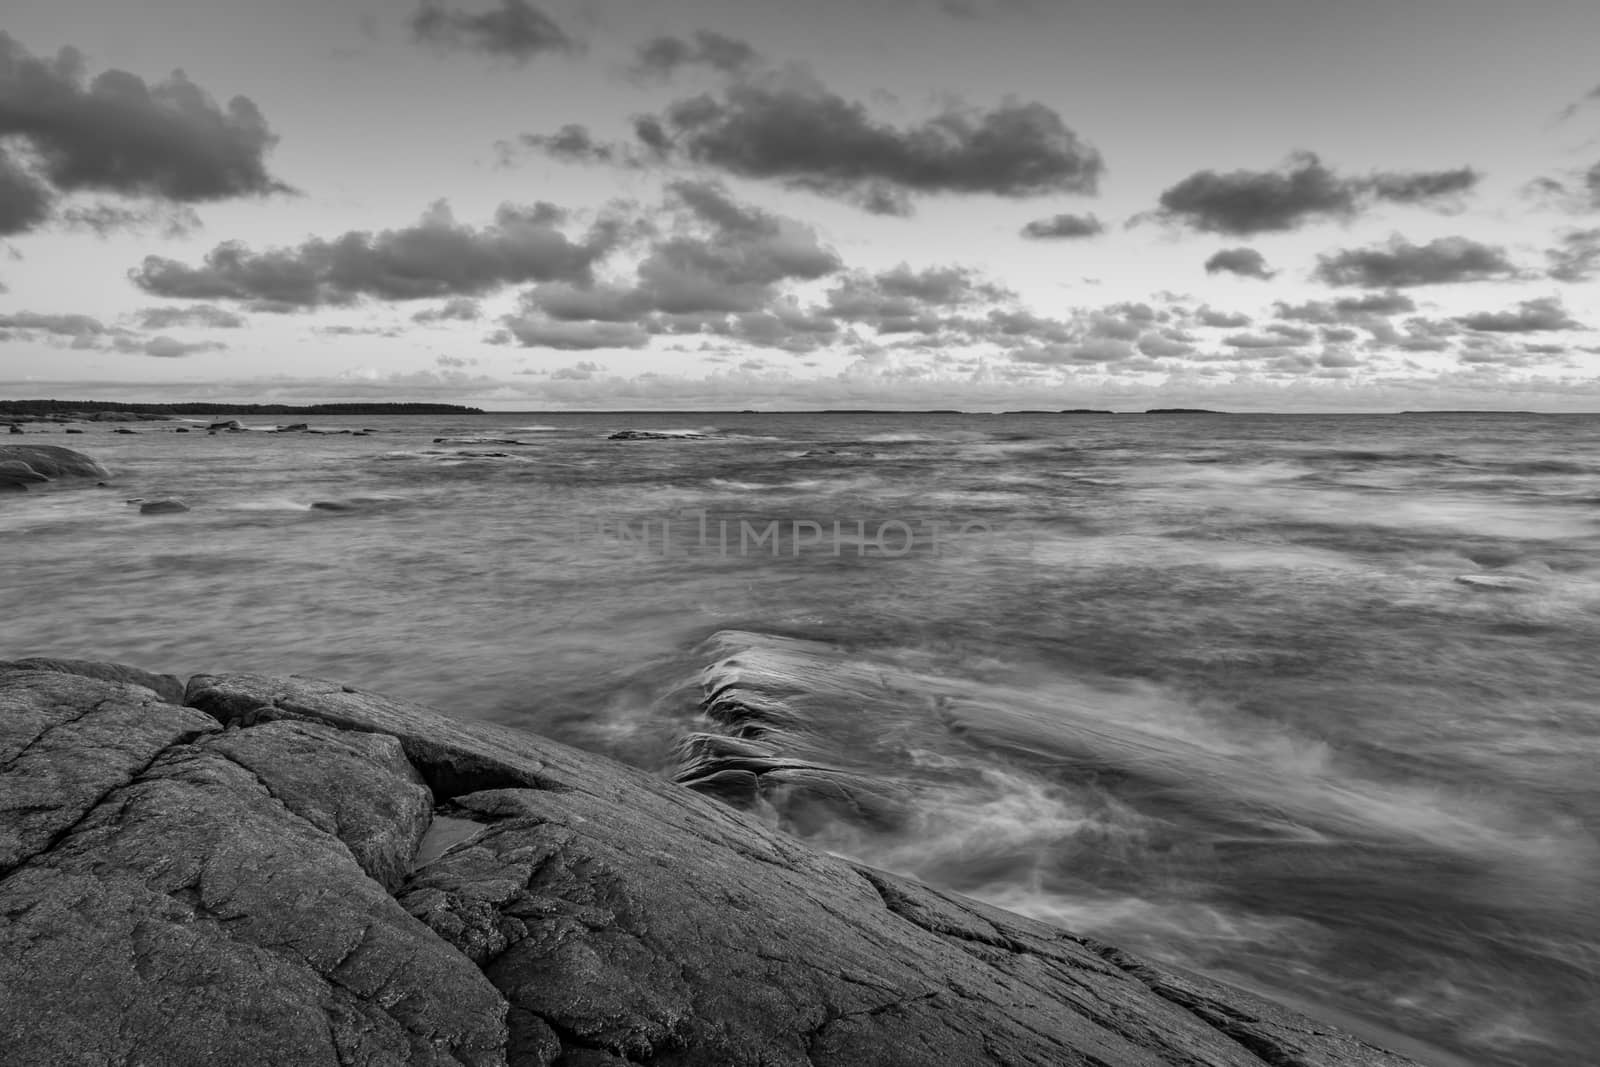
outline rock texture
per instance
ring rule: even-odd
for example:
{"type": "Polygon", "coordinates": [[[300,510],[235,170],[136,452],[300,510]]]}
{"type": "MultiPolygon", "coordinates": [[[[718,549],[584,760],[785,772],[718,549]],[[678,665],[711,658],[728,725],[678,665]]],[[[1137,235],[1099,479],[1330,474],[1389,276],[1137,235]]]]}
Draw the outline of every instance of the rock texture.
{"type": "Polygon", "coordinates": [[[0,449],[0,464],[5,464],[8,469],[21,471],[12,465],[20,464],[47,480],[80,477],[102,479],[110,476],[109,472],[95,460],[84,454],[61,446],[45,445],[2,445],[0,449]]]}
{"type": "Polygon", "coordinates": [[[706,795],[536,736],[462,720],[325,681],[200,675],[179,695],[164,677],[114,665],[35,659],[0,666],[0,989],[0,1044],[15,1063],[133,1064],[794,1065],[934,1064],[1227,1065],[1398,1065],[1411,1062],[1236,989],[1152,966],[1109,946],[815,851],[706,795]]]}

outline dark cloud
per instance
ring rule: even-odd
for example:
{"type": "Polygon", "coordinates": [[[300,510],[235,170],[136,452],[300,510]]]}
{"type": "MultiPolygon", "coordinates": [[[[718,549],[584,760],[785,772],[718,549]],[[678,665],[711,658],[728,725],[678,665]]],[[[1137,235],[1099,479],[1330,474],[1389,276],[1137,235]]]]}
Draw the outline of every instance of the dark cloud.
{"type": "Polygon", "coordinates": [[[1269,171],[1196,172],[1161,193],[1156,217],[1200,231],[1246,236],[1259,233],[1289,231],[1316,219],[1350,219],[1375,199],[1414,205],[1457,196],[1475,187],[1480,175],[1468,168],[1436,172],[1392,172],[1363,177],[1343,177],[1321,163],[1315,153],[1295,153],[1280,169],[1269,171]]]}
{"type": "Polygon", "coordinates": [[[167,329],[177,326],[188,326],[218,328],[242,328],[245,324],[245,319],[236,313],[213,305],[195,305],[191,306],[173,306],[145,308],[135,313],[135,317],[141,328],[154,330],[167,329]]]}
{"type": "Polygon", "coordinates": [[[862,104],[846,100],[804,74],[793,71],[738,79],[716,94],[704,94],[672,103],[661,116],[636,121],[636,132],[647,147],[748,178],[769,179],[851,202],[877,214],[909,215],[912,194],[985,193],[1016,198],[1064,192],[1093,193],[1104,165],[1098,152],[1078,138],[1055,112],[1041,104],[1010,101],[986,112],[952,106],[933,119],[902,129],[874,119],[862,104]]]}
{"type": "Polygon", "coordinates": [[[4,145],[0,143],[0,236],[22,233],[43,223],[50,216],[55,194],[43,183],[26,172],[12,160],[4,145]]]}
{"type": "Polygon", "coordinates": [[[1263,255],[1255,249],[1244,247],[1219,250],[1205,262],[1204,267],[1207,274],[1228,273],[1244,277],[1268,280],[1276,274],[1268,268],[1263,255]]]}
{"type": "Polygon", "coordinates": [[[1028,222],[1019,233],[1026,239],[1073,239],[1093,237],[1104,232],[1104,224],[1095,215],[1080,215],[1064,213],[1028,222]]]}
{"type": "Polygon", "coordinates": [[[1562,235],[1559,246],[1545,252],[1550,265],[1548,272],[1553,279],[1568,282],[1586,281],[1600,270],[1600,228],[1587,230],[1572,231],[1562,235]]]}
{"type": "Polygon", "coordinates": [[[578,50],[578,43],[549,16],[522,0],[501,0],[498,9],[475,13],[449,9],[435,0],[426,0],[410,20],[414,40],[446,48],[471,51],[524,63],[544,53],[569,53],[578,50]]]}
{"type": "Polygon", "coordinates": [[[1437,284],[1481,281],[1514,276],[1517,271],[1502,248],[1482,244],[1463,237],[1439,238],[1424,245],[1416,245],[1394,237],[1387,246],[1343,250],[1320,256],[1314,276],[1330,285],[1375,288],[1401,288],[1437,284]]]}
{"type": "Polygon", "coordinates": [[[1572,319],[1558,297],[1547,297],[1520,302],[1516,310],[1495,312],[1479,312],[1455,318],[1456,322],[1471,330],[1501,333],[1539,332],[1583,328],[1582,324],[1572,319]]]}
{"type": "Polygon", "coordinates": [[[589,280],[594,263],[612,250],[619,237],[613,229],[598,224],[581,242],[572,240],[557,227],[566,214],[548,203],[525,207],[502,205],[491,225],[477,229],[457,223],[443,201],[433,205],[416,226],[373,233],[352,231],[332,240],[313,238],[295,247],[255,252],[238,242],[222,243],[206,255],[203,265],[194,268],[163,257],[149,256],[129,276],[143,290],[167,298],[250,300],[263,310],[292,310],[328,304],[349,304],[364,296],[393,300],[482,295],[505,285],[544,280],[589,280]]]}
{"type": "Polygon", "coordinates": [[[640,46],[629,72],[638,79],[667,79],[685,66],[702,66],[725,74],[734,75],[748,71],[761,61],[759,53],[746,42],[711,31],[700,30],[690,39],[661,35],[640,46]]]}
{"type": "Polygon", "coordinates": [[[224,109],[179,71],[153,85],[125,71],[109,70],[86,82],[84,58],[74,49],[64,47],[53,60],[33,57],[14,39],[0,31],[0,138],[17,138],[38,161],[38,174],[20,183],[17,163],[0,159],[0,227],[11,233],[40,222],[40,181],[57,193],[93,190],[190,203],[291,191],[267,171],[264,157],[276,140],[256,104],[236,95],[224,109]]]}

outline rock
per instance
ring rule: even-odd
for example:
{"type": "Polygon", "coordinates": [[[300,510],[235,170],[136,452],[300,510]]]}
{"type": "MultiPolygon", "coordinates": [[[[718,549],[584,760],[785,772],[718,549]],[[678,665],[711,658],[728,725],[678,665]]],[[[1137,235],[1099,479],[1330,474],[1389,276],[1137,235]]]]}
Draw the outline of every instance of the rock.
{"type": "Polygon", "coordinates": [[[86,431],[78,428],[66,428],[63,432],[66,434],[82,434],[86,431]]]}
{"type": "Polygon", "coordinates": [[[70,479],[82,477],[106,478],[110,476],[108,471],[88,456],[59,446],[43,445],[0,446],[0,492],[14,492],[26,490],[28,486],[50,482],[63,478],[70,479]]]}
{"type": "Polygon", "coordinates": [[[382,510],[404,502],[398,498],[378,497],[355,497],[341,500],[315,501],[309,507],[314,510],[337,512],[382,510]]]}
{"type": "Polygon", "coordinates": [[[555,742],[317,680],[236,675],[191,678],[179,707],[149,688],[92,675],[132,669],[52,660],[72,671],[0,664],[0,1013],[8,1060],[20,1063],[459,1064],[829,1065],[1020,1064],[1395,1067],[1411,1062],[1242,991],[1149,964],[1112,947],[817,851],[695,791],[555,742]]]}
{"type": "Polygon", "coordinates": [[[24,489],[28,484],[36,484],[52,481],[49,477],[39,472],[27,463],[20,460],[0,460],[0,485],[9,485],[24,489]]]}
{"type": "Polygon", "coordinates": [[[9,425],[8,434],[22,434],[25,432],[21,426],[13,423],[9,425]]]}
{"type": "Polygon", "coordinates": [[[139,432],[127,427],[116,427],[113,432],[120,434],[135,434],[139,432]]]}
{"type": "Polygon", "coordinates": [[[50,479],[83,477],[101,479],[110,477],[110,472],[89,456],[61,446],[45,445],[0,445],[0,463],[20,462],[50,479]]]}
{"type": "Polygon", "coordinates": [[[174,429],[174,433],[182,433],[186,434],[192,431],[187,427],[178,427],[174,429]]]}
{"type": "Polygon", "coordinates": [[[297,423],[278,427],[276,432],[295,432],[306,431],[310,428],[307,423],[297,423]]]}
{"type": "Polygon", "coordinates": [[[610,434],[607,439],[612,440],[694,440],[703,439],[705,435],[694,432],[670,432],[639,430],[622,430],[610,434]]]}
{"type": "Polygon", "coordinates": [[[0,676],[13,671],[51,672],[144,687],[150,690],[168,703],[182,704],[184,697],[186,681],[174,675],[153,673],[126,664],[68,659],[32,657],[11,661],[0,661],[0,676]]]}
{"type": "Polygon", "coordinates": [[[495,445],[526,445],[531,443],[514,439],[510,439],[474,436],[459,436],[434,438],[432,443],[495,445]]]}
{"type": "Polygon", "coordinates": [[[140,506],[140,513],[148,515],[171,514],[187,512],[191,510],[188,505],[180,500],[170,498],[152,501],[142,502],[140,506]]]}
{"type": "Polygon", "coordinates": [[[232,432],[243,432],[246,428],[237,420],[227,420],[210,424],[207,429],[211,432],[223,431],[232,432]]]}

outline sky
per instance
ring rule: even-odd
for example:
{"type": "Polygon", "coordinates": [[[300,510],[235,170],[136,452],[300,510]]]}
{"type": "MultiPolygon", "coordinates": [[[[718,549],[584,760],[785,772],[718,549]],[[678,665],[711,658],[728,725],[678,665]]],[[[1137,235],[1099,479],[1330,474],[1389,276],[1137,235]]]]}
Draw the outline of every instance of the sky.
{"type": "Polygon", "coordinates": [[[140,0],[8,0],[0,19],[0,398],[257,401],[443,401],[500,410],[923,408],[978,410],[1198,406],[1244,411],[1380,411],[1464,408],[1600,411],[1600,9],[1592,0],[687,0],[140,0]]]}

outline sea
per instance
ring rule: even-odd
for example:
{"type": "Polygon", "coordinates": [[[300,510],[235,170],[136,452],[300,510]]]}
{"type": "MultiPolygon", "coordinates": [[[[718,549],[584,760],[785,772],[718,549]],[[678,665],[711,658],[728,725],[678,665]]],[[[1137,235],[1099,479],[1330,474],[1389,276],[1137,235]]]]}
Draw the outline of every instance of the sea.
{"type": "Polygon", "coordinates": [[[0,654],[113,659],[180,675],[242,671],[319,676],[539,733],[669,776],[692,777],[708,752],[733,751],[812,771],[746,802],[755,814],[828,850],[1033,916],[1164,962],[1250,987],[1438,1067],[1595,1063],[1600,1025],[1600,416],[1470,413],[1359,415],[540,412],[308,419],[310,432],[270,432],[275,421],[241,416],[246,431],[207,433],[207,421],[101,424],[0,440],[79,448],[112,469],[108,484],[0,496],[0,654]],[[138,503],[170,498],[191,510],[144,515],[138,503]]]}

